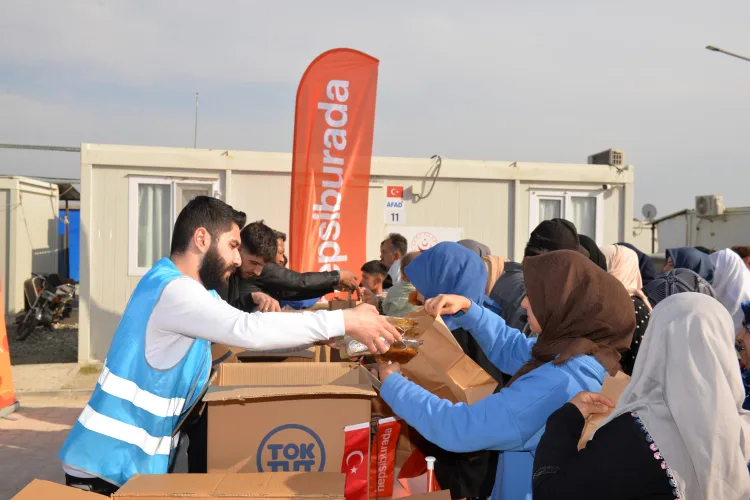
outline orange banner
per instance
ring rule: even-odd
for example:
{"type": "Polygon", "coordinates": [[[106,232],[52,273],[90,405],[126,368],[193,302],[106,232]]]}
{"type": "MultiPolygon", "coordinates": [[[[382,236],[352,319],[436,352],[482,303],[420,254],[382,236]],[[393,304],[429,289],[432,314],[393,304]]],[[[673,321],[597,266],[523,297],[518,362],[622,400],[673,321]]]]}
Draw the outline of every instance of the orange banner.
{"type": "Polygon", "coordinates": [[[299,272],[313,272],[346,269],[357,272],[366,260],[366,229],[378,67],[379,61],[366,54],[350,49],[335,49],[322,54],[311,63],[302,77],[298,90],[296,103],[291,193],[290,247],[290,267],[299,272]]]}
{"type": "Polygon", "coordinates": [[[4,298],[2,289],[0,287],[0,416],[15,409],[16,403],[12,378],[9,345],[5,320],[4,298]]]}

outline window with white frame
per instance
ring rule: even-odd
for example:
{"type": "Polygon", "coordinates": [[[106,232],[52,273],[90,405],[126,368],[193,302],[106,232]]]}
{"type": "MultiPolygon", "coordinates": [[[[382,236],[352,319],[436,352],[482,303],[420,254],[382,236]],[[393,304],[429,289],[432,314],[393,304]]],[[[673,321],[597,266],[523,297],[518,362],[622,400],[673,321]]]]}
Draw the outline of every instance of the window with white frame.
{"type": "Polygon", "coordinates": [[[573,222],[578,230],[579,234],[584,234],[595,240],[598,245],[602,245],[603,239],[604,217],[604,191],[600,190],[592,191],[583,191],[571,190],[561,191],[533,189],[530,192],[529,229],[530,233],[542,221],[557,218],[562,218],[573,222]]]}
{"type": "Polygon", "coordinates": [[[142,276],[161,258],[169,255],[172,231],[176,217],[189,201],[200,195],[213,196],[218,195],[218,179],[183,179],[148,177],[130,177],[129,182],[129,233],[128,268],[130,276],[142,276]]]}

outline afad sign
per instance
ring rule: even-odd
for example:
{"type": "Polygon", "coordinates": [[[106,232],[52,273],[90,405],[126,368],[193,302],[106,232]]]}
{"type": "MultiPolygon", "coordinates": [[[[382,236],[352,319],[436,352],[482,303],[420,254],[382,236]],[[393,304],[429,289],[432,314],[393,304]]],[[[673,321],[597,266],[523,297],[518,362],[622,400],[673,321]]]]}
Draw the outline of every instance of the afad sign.
{"type": "Polygon", "coordinates": [[[366,261],[366,227],[378,70],[379,60],[353,49],[335,49],[322,54],[311,63],[301,79],[296,100],[291,186],[290,253],[290,268],[300,272],[335,271],[343,268],[359,269],[366,261]]]}
{"type": "Polygon", "coordinates": [[[258,472],[323,472],[326,461],[325,448],[321,439],[313,430],[305,426],[297,424],[286,424],[271,430],[262,440],[257,451],[256,466],[258,472]]]}

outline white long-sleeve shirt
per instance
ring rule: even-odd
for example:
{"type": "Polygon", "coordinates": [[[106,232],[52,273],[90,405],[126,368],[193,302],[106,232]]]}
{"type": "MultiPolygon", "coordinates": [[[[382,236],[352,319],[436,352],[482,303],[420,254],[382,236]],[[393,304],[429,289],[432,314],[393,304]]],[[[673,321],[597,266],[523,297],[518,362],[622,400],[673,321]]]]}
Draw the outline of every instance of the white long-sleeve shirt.
{"type": "Polygon", "coordinates": [[[150,317],[146,332],[146,358],[150,365],[160,370],[169,369],[182,359],[192,344],[193,339],[200,338],[213,342],[253,350],[269,350],[307,345],[334,337],[344,335],[343,311],[290,313],[247,313],[233,307],[221,300],[216,299],[198,282],[188,277],[180,277],[167,284],[150,317]]]}
{"type": "MultiPolygon", "coordinates": [[[[174,367],[187,353],[196,338],[250,350],[270,350],[308,345],[345,334],[343,310],[294,313],[245,313],[214,297],[197,280],[184,276],[173,280],[166,285],[152,312],[147,325],[145,339],[145,358],[154,369],[164,370],[174,367]]],[[[64,473],[81,478],[91,478],[95,476],[63,462],[64,473]]]]}

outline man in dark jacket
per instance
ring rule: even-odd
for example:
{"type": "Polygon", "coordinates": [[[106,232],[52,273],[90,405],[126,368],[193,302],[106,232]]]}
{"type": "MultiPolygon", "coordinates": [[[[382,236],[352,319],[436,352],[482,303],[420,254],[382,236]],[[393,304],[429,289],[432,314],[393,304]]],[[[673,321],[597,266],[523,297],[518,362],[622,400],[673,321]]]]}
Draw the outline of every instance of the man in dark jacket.
{"type": "Polygon", "coordinates": [[[279,257],[279,234],[261,222],[251,223],[241,231],[242,244],[241,248],[242,264],[230,281],[230,291],[227,300],[233,306],[248,312],[257,311],[272,312],[280,310],[279,301],[295,301],[317,298],[339,289],[354,289],[357,285],[357,275],[348,271],[298,273],[280,266],[276,261],[279,257]]]}

